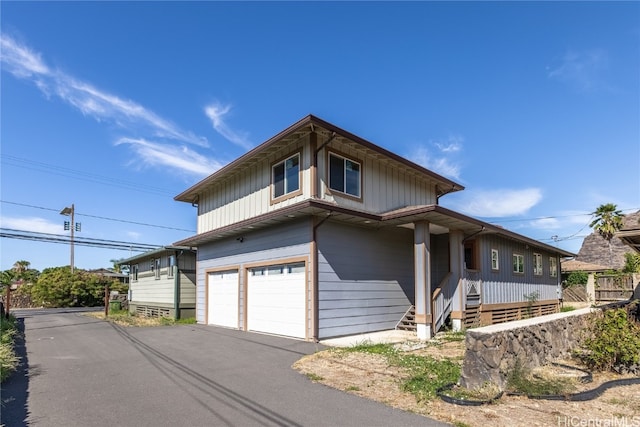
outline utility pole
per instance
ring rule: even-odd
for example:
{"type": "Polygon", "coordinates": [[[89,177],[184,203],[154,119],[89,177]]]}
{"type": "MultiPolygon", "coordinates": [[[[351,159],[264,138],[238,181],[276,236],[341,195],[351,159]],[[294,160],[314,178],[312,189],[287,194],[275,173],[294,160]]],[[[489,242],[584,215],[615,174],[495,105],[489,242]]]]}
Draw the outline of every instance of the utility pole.
{"type": "Polygon", "coordinates": [[[64,230],[70,230],[70,268],[72,274],[74,271],[74,231],[81,231],[81,223],[75,223],[74,219],[75,211],[75,207],[73,203],[70,207],[65,207],[59,214],[66,216],[70,216],[70,222],[65,220],[64,225],[64,230]]]}

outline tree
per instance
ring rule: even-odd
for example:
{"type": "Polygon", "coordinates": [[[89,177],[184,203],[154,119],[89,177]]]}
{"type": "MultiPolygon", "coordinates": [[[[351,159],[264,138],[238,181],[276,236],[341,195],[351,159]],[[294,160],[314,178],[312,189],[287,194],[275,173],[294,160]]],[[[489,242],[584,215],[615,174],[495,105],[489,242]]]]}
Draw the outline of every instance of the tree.
{"type": "Polygon", "coordinates": [[[607,241],[609,250],[609,266],[612,266],[613,262],[613,258],[611,241],[617,231],[621,229],[623,225],[622,219],[623,217],[621,211],[618,210],[616,204],[608,203],[599,206],[592,214],[596,218],[588,225],[596,231],[607,241]]]}
{"type": "Polygon", "coordinates": [[[623,273],[640,273],[640,254],[636,253],[625,253],[625,265],[623,269],[623,273]]]}

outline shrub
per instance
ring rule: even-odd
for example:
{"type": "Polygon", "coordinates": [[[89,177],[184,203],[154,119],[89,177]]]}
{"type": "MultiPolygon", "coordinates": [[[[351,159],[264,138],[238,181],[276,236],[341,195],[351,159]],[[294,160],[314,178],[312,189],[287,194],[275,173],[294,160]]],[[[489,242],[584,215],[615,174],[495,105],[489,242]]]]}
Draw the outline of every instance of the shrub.
{"type": "Polygon", "coordinates": [[[587,284],[588,280],[588,273],[581,271],[573,271],[568,275],[567,279],[563,283],[563,287],[567,288],[578,285],[583,285],[587,284]]]}
{"type": "Polygon", "coordinates": [[[19,360],[14,349],[14,344],[15,338],[18,332],[16,319],[11,315],[8,320],[3,317],[0,317],[0,382],[2,382],[12,374],[16,370],[19,360]]]}
{"type": "Polygon", "coordinates": [[[629,366],[640,363],[640,325],[629,319],[628,311],[624,308],[606,310],[595,318],[589,328],[590,336],[586,338],[582,346],[583,352],[577,355],[591,368],[597,370],[610,370],[616,366],[629,366]]]}

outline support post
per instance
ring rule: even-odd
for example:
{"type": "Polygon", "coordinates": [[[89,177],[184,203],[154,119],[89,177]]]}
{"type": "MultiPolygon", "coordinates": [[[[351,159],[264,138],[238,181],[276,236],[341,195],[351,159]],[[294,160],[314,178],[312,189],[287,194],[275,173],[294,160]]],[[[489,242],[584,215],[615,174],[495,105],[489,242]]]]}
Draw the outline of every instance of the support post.
{"type": "Polygon", "coordinates": [[[466,290],[462,288],[462,276],[464,269],[464,250],[463,241],[464,235],[462,231],[458,230],[450,230],[449,237],[449,248],[450,270],[455,287],[452,297],[452,314],[451,312],[452,328],[455,331],[461,331],[463,322],[465,306],[464,295],[466,290]]]}
{"type": "Polygon", "coordinates": [[[105,317],[107,317],[109,313],[109,286],[110,285],[106,284],[104,290],[104,300],[105,306],[104,313],[105,317]]]}
{"type": "Polygon", "coordinates": [[[424,340],[432,339],[431,288],[430,243],[429,222],[425,221],[414,222],[414,260],[415,294],[415,305],[416,313],[415,317],[417,333],[418,338],[424,340]]]}

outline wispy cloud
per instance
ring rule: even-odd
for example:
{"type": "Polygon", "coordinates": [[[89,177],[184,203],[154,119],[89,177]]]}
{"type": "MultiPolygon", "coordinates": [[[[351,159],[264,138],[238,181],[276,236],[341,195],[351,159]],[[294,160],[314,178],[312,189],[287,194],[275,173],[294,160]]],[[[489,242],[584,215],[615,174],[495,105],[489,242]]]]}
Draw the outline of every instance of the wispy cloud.
{"type": "Polygon", "coordinates": [[[134,151],[141,157],[146,165],[169,167],[176,170],[199,176],[205,176],[210,174],[221,168],[223,164],[215,160],[210,159],[192,150],[185,146],[178,147],[174,145],[165,144],[149,141],[144,139],[128,138],[122,138],[115,142],[119,145],[125,144],[131,146],[134,151]]]}
{"type": "Polygon", "coordinates": [[[488,218],[494,218],[505,217],[524,214],[530,209],[542,200],[542,193],[540,189],[536,188],[527,188],[523,189],[505,189],[483,190],[468,190],[454,203],[456,209],[469,215],[488,218]]]}
{"type": "Polygon", "coordinates": [[[59,70],[50,68],[42,59],[41,55],[3,32],[0,36],[0,44],[2,48],[1,61],[5,69],[17,78],[30,80],[47,96],[55,95],[84,114],[97,120],[111,123],[125,130],[148,133],[149,135],[204,147],[209,146],[206,138],[198,136],[181,128],[131,100],[124,99],[95,87],[89,83],[85,82],[59,70]]]}
{"type": "Polygon", "coordinates": [[[0,223],[3,228],[19,230],[28,230],[32,232],[55,234],[64,234],[63,219],[59,222],[54,222],[38,217],[0,217],[0,223]]]}
{"type": "Polygon", "coordinates": [[[454,179],[460,179],[460,166],[456,158],[456,153],[460,152],[463,148],[464,139],[460,136],[451,135],[445,140],[432,141],[426,146],[418,146],[409,157],[416,163],[421,165],[430,170],[447,177],[454,179]]]}
{"type": "Polygon", "coordinates": [[[569,84],[581,91],[591,91],[602,87],[604,83],[601,77],[602,72],[608,67],[608,55],[606,51],[602,49],[590,49],[592,50],[574,51],[567,51],[558,65],[547,67],[547,76],[552,79],[564,82],[569,84]]]}
{"type": "Polygon", "coordinates": [[[246,149],[252,148],[252,144],[248,141],[248,133],[231,129],[225,121],[225,117],[231,110],[231,105],[223,105],[219,103],[214,103],[205,107],[205,115],[211,120],[214,130],[231,142],[246,149]]]}

